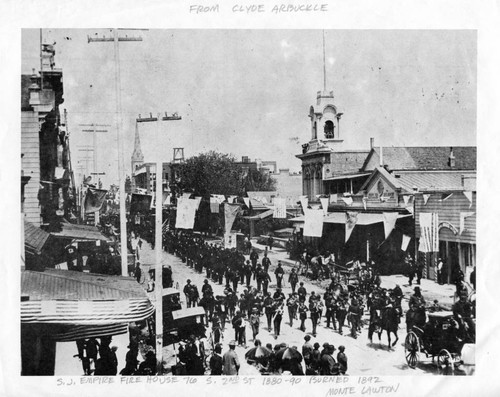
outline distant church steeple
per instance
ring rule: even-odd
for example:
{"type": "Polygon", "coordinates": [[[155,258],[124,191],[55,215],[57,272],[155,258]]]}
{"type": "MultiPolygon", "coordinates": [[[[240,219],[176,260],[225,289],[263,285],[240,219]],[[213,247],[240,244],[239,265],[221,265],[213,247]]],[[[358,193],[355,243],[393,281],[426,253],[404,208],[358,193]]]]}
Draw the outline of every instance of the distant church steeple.
{"type": "Polygon", "coordinates": [[[131,158],[131,173],[132,191],[135,191],[135,181],[134,174],[137,168],[141,166],[144,162],[144,156],[141,149],[140,139],[138,127],[137,122],[136,124],[135,130],[135,134],[134,149],[131,158]]]}

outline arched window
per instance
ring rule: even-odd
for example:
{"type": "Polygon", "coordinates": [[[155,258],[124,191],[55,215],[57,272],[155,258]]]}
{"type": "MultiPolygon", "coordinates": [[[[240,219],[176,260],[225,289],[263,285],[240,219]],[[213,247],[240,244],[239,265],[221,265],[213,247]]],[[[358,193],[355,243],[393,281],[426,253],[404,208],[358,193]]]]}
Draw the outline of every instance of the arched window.
{"type": "Polygon", "coordinates": [[[334,137],[334,129],[335,127],[332,121],[331,120],[327,120],[325,123],[324,128],[324,134],[326,139],[333,139],[334,137]]]}

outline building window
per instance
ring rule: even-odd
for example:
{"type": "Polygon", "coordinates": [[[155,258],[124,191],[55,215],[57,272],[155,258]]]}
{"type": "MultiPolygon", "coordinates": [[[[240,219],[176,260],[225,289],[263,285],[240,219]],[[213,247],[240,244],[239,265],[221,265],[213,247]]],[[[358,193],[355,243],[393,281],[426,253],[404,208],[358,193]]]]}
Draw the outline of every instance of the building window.
{"type": "Polygon", "coordinates": [[[334,129],[335,127],[332,121],[331,120],[327,120],[325,123],[324,128],[324,134],[326,139],[333,139],[334,137],[334,129]]]}

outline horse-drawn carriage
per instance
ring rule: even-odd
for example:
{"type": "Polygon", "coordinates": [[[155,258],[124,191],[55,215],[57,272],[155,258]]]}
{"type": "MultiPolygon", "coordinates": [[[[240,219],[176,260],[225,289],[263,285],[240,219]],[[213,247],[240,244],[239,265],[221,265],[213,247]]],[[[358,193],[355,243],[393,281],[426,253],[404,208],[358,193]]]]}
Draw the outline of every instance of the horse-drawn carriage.
{"type": "Polygon", "coordinates": [[[405,341],[405,356],[407,364],[411,368],[415,368],[420,360],[420,356],[431,357],[433,362],[437,356],[437,365],[441,368],[449,367],[453,369],[454,365],[461,361],[462,350],[465,344],[471,342],[463,332],[459,323],[455,320],[453,312],[449,311],[440,311],[432,313],[428,313],[428,319],[422,328],[414,324],[407,334],[405,341]]]}

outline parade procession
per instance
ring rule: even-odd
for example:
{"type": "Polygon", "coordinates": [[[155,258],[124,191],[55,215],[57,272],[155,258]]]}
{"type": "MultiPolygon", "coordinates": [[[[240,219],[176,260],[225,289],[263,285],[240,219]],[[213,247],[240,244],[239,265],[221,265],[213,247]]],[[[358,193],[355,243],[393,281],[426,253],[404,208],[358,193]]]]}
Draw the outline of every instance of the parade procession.
{"type": "Polygon", "coordinates": [[[21,184],[22,236],[20,318],[21,342],[21,375],[82,376],[247,376],[473,375],[475,371],[476,316],[476,248],[476,35],[464,30],[446,34],[439,31],[227,30],[23,29],[22,42],[21,107],[21,184]]]}

